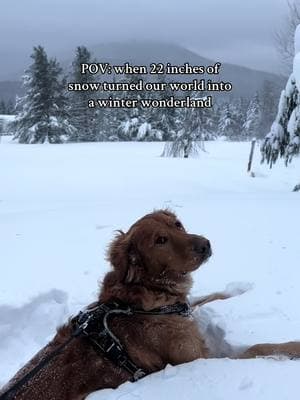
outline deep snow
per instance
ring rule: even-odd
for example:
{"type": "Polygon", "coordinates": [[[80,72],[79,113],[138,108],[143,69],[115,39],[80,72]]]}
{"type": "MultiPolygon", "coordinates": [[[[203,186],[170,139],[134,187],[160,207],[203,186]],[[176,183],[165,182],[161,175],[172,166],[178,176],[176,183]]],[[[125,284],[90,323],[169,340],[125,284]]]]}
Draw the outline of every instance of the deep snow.
{"type": "MultiPolygon", "coordinates": [[[[9,138],[3,138],[0,147],[0,263],[1,267],[0,298],[0,386],[43,345],[51,338],[57,325],[95,298],[99,281],[110,268],[105,260],[105,250],[116,229],[126,229],[139,217],[155,208],[170,207],[177,213],[189,231],[206,235],[212,242],[214,254],[210,262],[194,274],[193,296],[198,296],[222,289],[231,282],[243,282],[232,286],[252,284],[252,289],[241,296],[207,305],[196,315],[200,322],[202,318],[224,329],[227,340],[235,346],[265,341],[274,342],[300,338],[300,319],[299,302],[300,274],[298,270],[300,255],[299,237],[300,221],[299,193],[290,192],[300,180],[300,162],[298,158],[286,169],[280,161],[272,170],[259,163],[260,157],[257,147],[253,167],[256,177],[252,179],[246,172],[250,143],[206,142],[206,152],[193,159],[159,158],[163,148],[163,143],[114,143],[47,145],[22,145],[11,143],[9,138]]],[[[185,399],[289,399],[298,395],[300,361],[280,360],[213,360],[196,361],[186,365],[170,367],[135,384],[128,383],[115,390],[107,390],[91,395],[89,399],[147,399],[160,398],[185,399]]]]}

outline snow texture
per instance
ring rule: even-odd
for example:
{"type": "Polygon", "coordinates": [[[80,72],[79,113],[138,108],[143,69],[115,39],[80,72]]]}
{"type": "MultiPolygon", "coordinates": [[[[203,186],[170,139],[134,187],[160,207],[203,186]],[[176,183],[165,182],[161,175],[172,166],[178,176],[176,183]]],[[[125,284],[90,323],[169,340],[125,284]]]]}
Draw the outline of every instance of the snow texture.
{"type": "MultiPolygon", "coordinates": [[[[155,208],[168,207],[174,210],[190,232],[202,234],[210,239],[214,254],[210,261],[194,273],[194,284],[191,295],[197,297],[222,290],[241,296],[207,304],[196,311],[195,317],[210,346],[215,346],[217,354],[260,342],[276,342],[300,339],[299,285],[299,234],[300,218],[298,193],[291,193],[290,189],[299,176],[300,159],[295,159],[288,169],[276,164],[271,173],[268,167],[260,164],[258,148],[252,165],[256,178],[249,178],[246,172],[250,143],[235,143],[219,141],[205,143],[206,152],[201,152],[198,158],[161,158],[163,143],[88,143],[57,145],[20,145],[3,136],[0,146],[0,261],[1,269],[0,294],[0,385],[5,383],[11,375],[52,337],[57,326],[95,299],[98,291],[98,283],[109,269],[105,256],[107,245],[113,237],[115,229],[127,229],[136,219],[155,208]]],[[[167,368],[136,383],[126,383],[115,390],[104,390],[90,395],[89,400],[147,399],[231,400],[236,399],[277,400],[297,398],[299,390],[300,361],[269,359],[245,360],[209,359],[167,368]]]]}

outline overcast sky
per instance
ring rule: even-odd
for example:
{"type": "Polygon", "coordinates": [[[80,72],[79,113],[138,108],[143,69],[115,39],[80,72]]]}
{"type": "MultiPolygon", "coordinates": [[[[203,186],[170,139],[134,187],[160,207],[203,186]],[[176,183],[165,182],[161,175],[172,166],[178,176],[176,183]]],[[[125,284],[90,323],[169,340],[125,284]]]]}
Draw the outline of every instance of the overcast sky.
{"type": "Polygon", "coordinates": [[[29,61],[28,57],[34,45],[42,44],[50,54],[61,57],[64,51],[69,50],[80,44],[91,46],[105,42],[129,39],[150,39],[177,42],[204,56],[220,61],[229,62],[275,72],[280,66],[274,47],[273,33],[281,24],[287,12],[286,0],[108,0],[0,0],[0,79],[6,78],[11,74],[22,69],[29,61]]]}

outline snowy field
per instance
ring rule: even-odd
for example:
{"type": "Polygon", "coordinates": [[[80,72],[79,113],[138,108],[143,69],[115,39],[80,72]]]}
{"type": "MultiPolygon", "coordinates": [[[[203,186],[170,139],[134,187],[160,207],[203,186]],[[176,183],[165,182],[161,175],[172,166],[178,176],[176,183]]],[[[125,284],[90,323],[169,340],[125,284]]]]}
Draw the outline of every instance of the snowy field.
{"type": "MultiPolygon", "coordinates": [[[[56,326],[96,298],[99,282],[110,267],[104,259],[106,248],[116,229],[126,229],[138,218],[156,208],[169,207],[177,213],[189,231],[207,236],[212,243],[214,254],[209,263],[195,273],[192,295],[202,295],[225,288],[229,284],[253,287],[241,296],[203,306],[197,317],[220,327],[225,331],[227,341],[234,345],[239,345],[300,339],[300,273],[299,269],[300,249],[300,193],[291,192],[294,185],[300,181],[300,159],[296,160],[286,169],[280,161],[271,171],[265,166],[260,165],[260,155],[257,147],[254,162],[255,178],[249,177],[246,172],[250,143],[206,142],[206,152],[193,159],[159,158],[164,146],[160,143],[114,143],[47,145],[21,145],[13,143],[5,136],[0,146],[0,385],[4,383],[11,375],[53,336],[56,326]]],[[[198,361],[175,367],[169,367],[134,384],[126,383],[116,390],[105,390],[91,395],[88,400],[178,399],[182,400],[267,399],[277,400],[296,398],[299,392],[300,361],[266,359],[248,360],[211,359],[198,361]]]]}

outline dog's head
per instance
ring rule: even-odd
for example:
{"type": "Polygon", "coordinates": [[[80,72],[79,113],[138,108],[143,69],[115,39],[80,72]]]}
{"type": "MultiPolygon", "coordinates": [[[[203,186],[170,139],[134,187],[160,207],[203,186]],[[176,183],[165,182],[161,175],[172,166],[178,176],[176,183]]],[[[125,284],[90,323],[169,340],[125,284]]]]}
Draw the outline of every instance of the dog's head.
{"type": "Polygon", "coordinates": [[[211,256],[211,248],[209,240],[202,236],[187,233],[185,229],[174,213],[167,210],[160,210],[145,216],[139,220],[129,229],[127,233],[120,232],[110,246],[108,252],[108,259],[118,274],[121,281],[125,283],[131,283],[147,285],[160,285],[181,283],[189,280],[189,273],[195,270],[211,256]]]}

